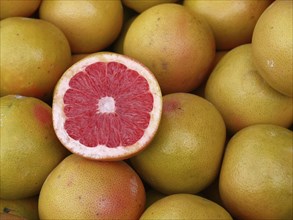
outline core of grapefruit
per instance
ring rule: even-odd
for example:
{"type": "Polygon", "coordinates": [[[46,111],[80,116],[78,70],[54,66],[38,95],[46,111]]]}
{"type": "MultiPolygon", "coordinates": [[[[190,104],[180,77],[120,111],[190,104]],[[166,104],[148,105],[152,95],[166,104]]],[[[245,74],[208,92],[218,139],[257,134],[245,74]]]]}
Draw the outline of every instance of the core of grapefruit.
{"type": "Polygon", "coordinates": [[[53,104],[53,124],[57,136],[66,148],[73,152],[89,159],[104,160],[120,160],[129,158],[144,149],[152,139],[157,130],[160,121],[162,109],[162,94],[158,83],[152,72],[142,64],[126,56],[110,52],[99,52],[90,55],[71,66],[63,75],[58,82],[54,91],[53,104]]]}

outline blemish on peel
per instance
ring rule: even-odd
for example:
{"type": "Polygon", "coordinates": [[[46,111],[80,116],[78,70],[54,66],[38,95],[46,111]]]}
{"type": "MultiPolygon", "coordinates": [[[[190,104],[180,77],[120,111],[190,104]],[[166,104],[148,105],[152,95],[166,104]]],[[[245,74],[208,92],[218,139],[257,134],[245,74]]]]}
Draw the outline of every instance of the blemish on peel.
{"type": "Polygon", "coordinates": [[[275,67],[274,66],[274,61],[272,60],[267,60],[267,65],[271,68],[275,67]]]}
{"type": "Polygon", "coordinates": [[[163,112],[173,112],[179,109],[180,111],[181,107],[181,106],[179,102],[174,100],[169,100],[171,101],[164,102],[163,105],[163,112]]]}

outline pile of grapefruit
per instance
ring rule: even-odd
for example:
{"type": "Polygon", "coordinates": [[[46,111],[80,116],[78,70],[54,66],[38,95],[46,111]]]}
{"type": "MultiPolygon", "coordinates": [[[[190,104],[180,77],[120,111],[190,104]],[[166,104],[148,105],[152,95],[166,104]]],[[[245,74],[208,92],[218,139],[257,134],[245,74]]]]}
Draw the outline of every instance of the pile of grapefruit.
{"type": "Polygon", "coordinates": [[[271,219],[280,220],[293,219],[293,59],[292,0],[233,1],[229,0],[110,0],[33,0],[27,1],[1,0],[0,29],[1,38],[0,73],[0,114],[1,143],[0,176],[0,219],[45,220],[64,220],[115,219],[119,220],[154,219],[208,219],[271,219]]]}

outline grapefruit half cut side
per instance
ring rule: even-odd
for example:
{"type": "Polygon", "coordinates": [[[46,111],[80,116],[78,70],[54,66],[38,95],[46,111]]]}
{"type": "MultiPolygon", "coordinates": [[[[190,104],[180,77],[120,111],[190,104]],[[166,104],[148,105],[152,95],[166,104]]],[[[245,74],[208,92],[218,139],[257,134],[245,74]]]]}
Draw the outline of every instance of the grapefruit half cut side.
{"type": "Polygon", "coordinates": [[[156,79],[149,69],[142,64],[127,56],[110,52],[98,52],[84,58],[67,69],[59,80],[55,88],[54,92],[52,108],[54,130],[61,143],[70,151],[86,158],[98,160],[110,161],[127,159],[144,149],[153,138],[158,128],[160,122],[162,110],[162,94],[158,83],[156,79]]]}

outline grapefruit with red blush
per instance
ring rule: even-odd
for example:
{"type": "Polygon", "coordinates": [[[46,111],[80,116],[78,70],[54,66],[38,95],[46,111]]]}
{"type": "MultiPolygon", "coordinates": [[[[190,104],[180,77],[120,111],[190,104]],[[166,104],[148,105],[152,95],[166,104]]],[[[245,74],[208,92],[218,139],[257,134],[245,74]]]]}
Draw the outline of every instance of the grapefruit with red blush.
{"type": "Polygon", "coordinates": [[[39,215],[41,220],[49,219],[52,220],[80,220],[99,219],[104,220],[109,219],[126,220],[139,219],[145,208],[145,191],[143,183],[137,174],[128,164],[123,161],[104,162],[104,161],[89,160],[75,154],[72,154],[66,158],[50,173],[42,187],[39,197],[39,215]]]}

